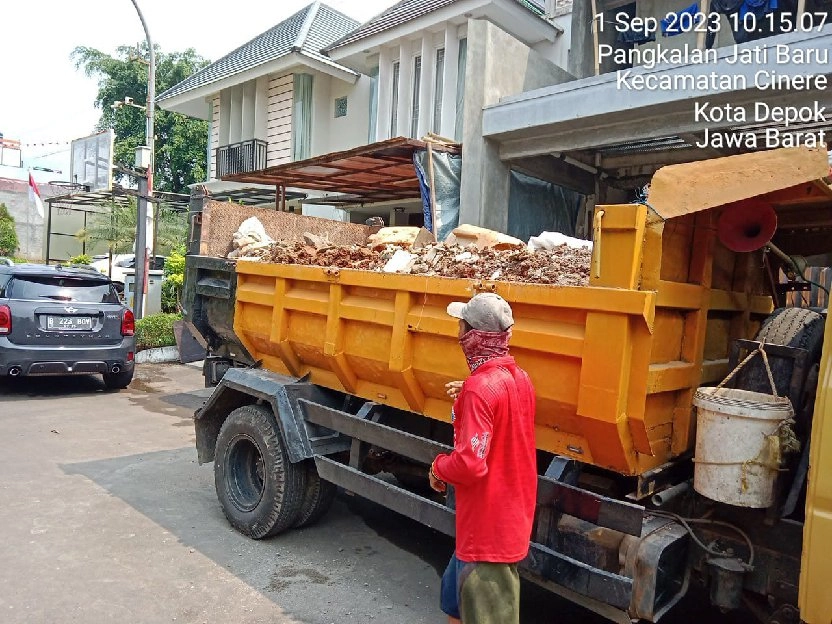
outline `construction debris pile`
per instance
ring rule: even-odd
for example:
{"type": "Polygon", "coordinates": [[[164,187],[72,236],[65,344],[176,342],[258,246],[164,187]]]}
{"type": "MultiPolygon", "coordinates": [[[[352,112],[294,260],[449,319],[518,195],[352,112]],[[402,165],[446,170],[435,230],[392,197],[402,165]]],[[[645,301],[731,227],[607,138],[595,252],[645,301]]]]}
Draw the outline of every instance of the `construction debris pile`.
{"type": "Polygon", "coordinates": [[[239,249],[234,257],[264,262],[365,270],[392,273],[575,286],[586,286],[589,280],[591,249],[584,241],[532,247],[502,234],[462,225],[453,237],[442,243],[434,242],[431,236],[418,228],[386,228],[369,239],[367,245],[338,246],[330,244],[326,238],[306,233],[303,242],[281,241],[239,249]]]}

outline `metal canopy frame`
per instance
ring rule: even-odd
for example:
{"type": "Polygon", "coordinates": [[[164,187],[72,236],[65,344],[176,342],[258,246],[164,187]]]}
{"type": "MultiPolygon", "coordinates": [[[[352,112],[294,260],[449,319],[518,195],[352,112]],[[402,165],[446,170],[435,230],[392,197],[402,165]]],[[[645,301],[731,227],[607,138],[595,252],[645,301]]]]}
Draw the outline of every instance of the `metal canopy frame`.
{"type": "MultiPolygon", "coordinates": [[[[259,171],[232,175],[221,178],[225,181],[274,185],[279,189],[294,188],[339,194],[329,199],[333,203],[369,203],[420,198],[421,193],[413,162],[413,152],[428,148],[428,142],[399,137],[352,149],[276,166],[259,171]]],[[[438,152],[461,153],[459,144],[430,143],[433,150],[438,152]]]]}
{"type": "MultiPolygon", "coordinates": [[[[249,206],[253,206],[276,203],[276,196],[274,191],[270,189],[248,187],[219,191],[211,191],[211,198],[219,201],[221,200],[249,206]]],[[[286,192],[285,196],[287,201],[302,199],[307,197],[306,193],[294,192],[286,192]]]]}
{"type": "MultiPolygon", "coordinates": [[[[131,197],[138,197],[139,194],[137,190],[114,185],[111,191],[86,191],[72,192],[67,194],[54,196],[46,199],[48,204],[60,204],[66,206],[90,206],[107,208],[113,205],[124,206],[128,205],[131,197]]],[[[163,205],[174,210],[182,212],[187,211],[190,198],[190,195],[155,191],[153,197],[148,200],[163,205]]]]}

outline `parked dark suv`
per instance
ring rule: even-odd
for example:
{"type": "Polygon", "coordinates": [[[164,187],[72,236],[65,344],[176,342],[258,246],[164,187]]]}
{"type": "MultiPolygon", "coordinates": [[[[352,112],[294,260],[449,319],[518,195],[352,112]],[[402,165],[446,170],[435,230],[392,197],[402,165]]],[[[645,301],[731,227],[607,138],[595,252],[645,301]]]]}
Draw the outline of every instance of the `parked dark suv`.
{"type": "Polygon", "coordinates": [[[90,268],[26,264],[7,266],[0,263],[0,376],[102,374],[106,387],[114,389],[126,388],[133,379],[135,353],[134,320],[132,312],[121,303],[110,279],[90,268]]]}

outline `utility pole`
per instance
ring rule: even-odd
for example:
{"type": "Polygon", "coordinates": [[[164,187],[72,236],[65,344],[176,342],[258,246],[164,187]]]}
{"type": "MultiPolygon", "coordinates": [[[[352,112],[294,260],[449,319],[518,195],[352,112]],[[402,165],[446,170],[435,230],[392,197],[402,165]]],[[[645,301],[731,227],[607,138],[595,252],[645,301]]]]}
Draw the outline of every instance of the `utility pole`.
{"type": "MultiPolygon", "coordinates": [[[[147,24],[136,0],[131,0],[135,8],[144,29],[149,55],[147,100],[146,107],[146,123],[145,142],[149,150],[149,162],[147,166],[145,176],[139,178],[139,196],[137,204],[138,212],[135,251],[135,276],[134,315],[137,320],[143,317],[145,288],[147,281],[147,224],[149,200],[153,192],[153,176],[155,157],[154,130],[155,88],[155,52],[147,24]]],[[[137,167],[145,163],[136,162],[137,167]]]]}

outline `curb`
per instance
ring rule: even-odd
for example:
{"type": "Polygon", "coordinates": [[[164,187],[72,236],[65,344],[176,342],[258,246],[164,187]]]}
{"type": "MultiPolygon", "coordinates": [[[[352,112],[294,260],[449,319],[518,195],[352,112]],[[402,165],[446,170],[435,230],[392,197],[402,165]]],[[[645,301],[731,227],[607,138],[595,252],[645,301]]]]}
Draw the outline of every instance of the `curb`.
{"type": "Polygon", "coordinates": [[[176,346],[168,346],[164,347],[149,349],[136,353],[135,360],[137,364],[156,363],[170,363],[179,361],[179,352],[176,346]]]}

